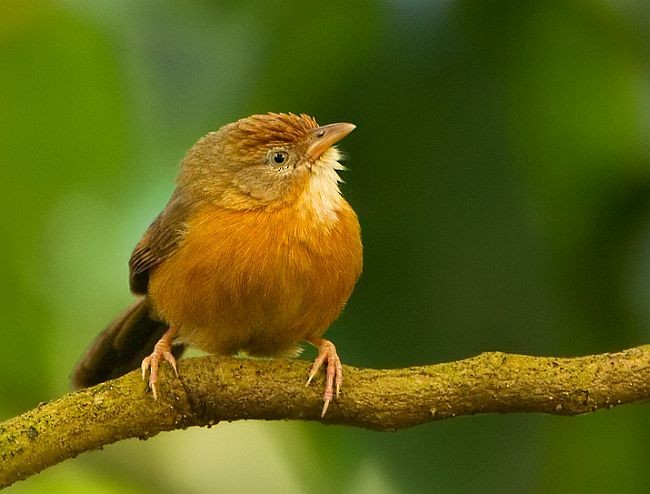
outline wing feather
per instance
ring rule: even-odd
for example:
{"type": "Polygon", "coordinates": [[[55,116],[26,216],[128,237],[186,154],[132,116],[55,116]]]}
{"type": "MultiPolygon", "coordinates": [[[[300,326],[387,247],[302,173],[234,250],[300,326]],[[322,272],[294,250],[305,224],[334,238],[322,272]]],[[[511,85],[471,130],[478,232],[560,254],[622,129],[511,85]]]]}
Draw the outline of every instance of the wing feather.
{"type": "Polygon", "coordinates": [[[173,254],[181,244],[186,232],[186,222],[190,212],[189,202],[185,201],[177,188],[164,209],[153,221],[135,248],[129,261],[130,275],[130,287],[132,292],[136,294],[147,294],[150,271],[173,254]]]}

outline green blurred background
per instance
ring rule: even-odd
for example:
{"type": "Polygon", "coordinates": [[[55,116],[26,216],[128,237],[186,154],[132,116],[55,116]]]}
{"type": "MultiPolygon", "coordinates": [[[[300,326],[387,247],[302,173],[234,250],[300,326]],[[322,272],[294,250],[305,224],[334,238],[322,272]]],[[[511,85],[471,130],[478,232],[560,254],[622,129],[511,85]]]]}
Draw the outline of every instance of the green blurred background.
{"type": "MultiPolygon", "coordinates": [[[[199,136],[237,118],[265,111],[309,112],[322,122],[351,121],[359,128],[341,144],[347,157],[344,192],[359,214],[365,242],[365,272],[345,313],[329,332],[346,364],[382,368],[454,360],[490,350],[565,356],[617,350],[650,341],[650,8],[647,0],[503,1],[341,1],[315,2],[0,0],[0,420],[67,392],[69,370],[98,331],[131,300],[127,286],[127,258],[142,232],[168,199],[181,155],[199,136]]],[[[315,424],[246,422],[164,434],[145,442],[127,441],[61,464],[11,488],[10,492],[200,493],[204,492],[301,493],[647,492],[650,487],[650,407],[637,405],[572,419],[535,415],[465,417],[389,434],[315,424]]]]}

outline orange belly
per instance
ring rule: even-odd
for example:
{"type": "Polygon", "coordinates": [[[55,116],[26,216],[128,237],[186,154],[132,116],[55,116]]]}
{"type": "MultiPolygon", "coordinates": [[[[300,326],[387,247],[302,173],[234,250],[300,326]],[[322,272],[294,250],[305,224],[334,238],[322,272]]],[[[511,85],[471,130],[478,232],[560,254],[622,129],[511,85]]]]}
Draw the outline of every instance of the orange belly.
{"type": "Polygon", "coordinates": [[[321,335],[338,316],[351,294],[362,268],[362,250],[357,216],[345,202],[335,221],[325,225],[293,208],[262,212],[226,210],[214,207],[204,208],[189,221],[187,235],[178,251],[154,270],[149,280],[149,293],[155,310],[162,319],[179,330],[178,339],[210,353],[229,354],[244,351],[252,355],[269,356],[293,350],[305,337],[321,335]]]}

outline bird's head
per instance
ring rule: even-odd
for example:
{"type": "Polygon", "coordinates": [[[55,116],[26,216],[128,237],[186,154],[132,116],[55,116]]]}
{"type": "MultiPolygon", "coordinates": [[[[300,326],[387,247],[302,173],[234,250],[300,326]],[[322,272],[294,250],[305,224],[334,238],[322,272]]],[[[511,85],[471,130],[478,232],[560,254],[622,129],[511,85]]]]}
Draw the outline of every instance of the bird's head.
{"type": "Polygon", "coordinates": [[[265,207],[280,207],[293,205],[332,208],[340,197],[337,171],[342,169],[339,152],[333,145],[353,130],[355,126],[349,123],[341,123],[319,126],[313,117],[293,114],[270,113],[241,119],[203,137],[189,151],[184,160],[178,182],[179,187],[192,190],[205,199],[224,207],[235,209],[257,209],[265,207]]]}

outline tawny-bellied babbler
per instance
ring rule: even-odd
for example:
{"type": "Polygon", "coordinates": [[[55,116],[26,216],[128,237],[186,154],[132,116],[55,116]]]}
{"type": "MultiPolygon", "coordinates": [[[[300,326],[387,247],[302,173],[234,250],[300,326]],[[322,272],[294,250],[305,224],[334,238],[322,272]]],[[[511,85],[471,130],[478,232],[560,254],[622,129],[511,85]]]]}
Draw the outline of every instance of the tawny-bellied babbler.
{"type": "Polygon", "coordinates": [[[358,218],[339,190],[340,154],[333,145],[356,127],[345,122],[321,126],[310,115],[269,114],[243,118],[201,138],[184,157],[172,197],[138,243],[130,259],[130,288],[140,298],[98,336],[72,374],[74,387],[87,387],[121,375],[140,366],[144,377],[149,370],[149,385],[155,399],[159,363],[164,359],[176,370],[176,358],[187,345],[215,354],[233,354],[242,351],[254,356],[274,356],[290,354],[305,340],[319,349],[306,384],[326,364],[323,416],[342,383],[342,367],[334,345],[321,336],[343,309],[362,270],[362,248],[358,218]]]}

